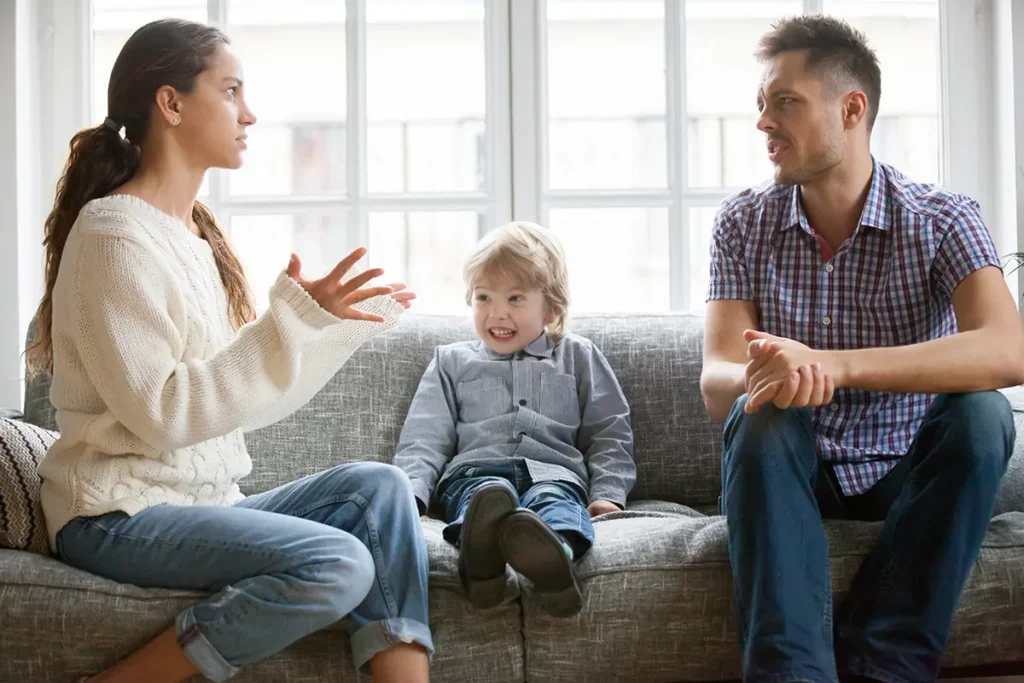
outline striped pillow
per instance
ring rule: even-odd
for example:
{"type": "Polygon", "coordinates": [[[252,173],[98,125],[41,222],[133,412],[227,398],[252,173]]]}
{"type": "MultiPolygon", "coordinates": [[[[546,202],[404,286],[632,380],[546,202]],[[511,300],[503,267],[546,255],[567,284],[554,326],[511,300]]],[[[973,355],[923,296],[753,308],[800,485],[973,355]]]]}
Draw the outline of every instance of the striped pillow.
{"type": "Polygon", "coordinates": [[[40,461],[57,437],[56,433],[42,429],[31,424],[7,418],[0,418],[0,547],[49,554],[47,533],[40,503],[40,478],[37,471],[40,461]]]}

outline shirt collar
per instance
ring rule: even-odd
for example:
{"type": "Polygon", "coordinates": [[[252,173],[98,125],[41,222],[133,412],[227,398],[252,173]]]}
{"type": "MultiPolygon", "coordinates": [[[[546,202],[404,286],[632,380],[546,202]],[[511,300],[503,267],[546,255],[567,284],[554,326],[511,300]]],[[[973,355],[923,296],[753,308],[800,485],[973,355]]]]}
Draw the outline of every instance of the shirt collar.
{"type": "MultiPolygon", "coordinates": [[[[889,230],[891,219],[889,208],[889,194],[888,181],[885,170],[879,162],[872,157],[873,165],[872,180],[862,213],[860,218],[859,225],[872,227],[885,231],[889,230]]],[[[788,205],[779,230],[784,231],[799,225],[807,234],[813,234],[800,200],[799,185],[791,185],[788,192],[788,205]]]]}
{"type": "MultiPolygon", "coordinates": [[[[538,358],[550,358],[552,357],[555,344],[551,340],[547,333],[544,332],[528,344],[522,351],[529,355],[538,358]]],[[[480,339],[480,344],[482,345],[485,352],[490,358],[497,359],[510,359],[514,354],[499,354],[495,352],[484,342],[480,339]]]]}

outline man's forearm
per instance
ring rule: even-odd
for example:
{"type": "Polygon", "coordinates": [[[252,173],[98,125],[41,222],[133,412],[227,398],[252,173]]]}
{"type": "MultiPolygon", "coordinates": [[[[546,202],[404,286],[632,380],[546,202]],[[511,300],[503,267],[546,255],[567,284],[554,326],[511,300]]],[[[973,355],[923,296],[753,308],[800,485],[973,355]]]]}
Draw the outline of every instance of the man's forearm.
{"type": "Polygon", "coordinates": [[[1024,349],[1018,345],[1013,335],[1002,335],[989,329],[969,331],[909,346],[830,352],[824,352],[829,359],[823,364],[834,371],[834,379],[839,386],[875,391],[903,393],[962,393],[990,390],[1024,383],[1024,349]]]}
{"type": "Polygon", "coordinates": [[[701,390],[707,412],[711,420],[724,421],[736,400],[745,390],[745,364],[725,361],[711,361],[704,366],[701,377],[701,390]]]}

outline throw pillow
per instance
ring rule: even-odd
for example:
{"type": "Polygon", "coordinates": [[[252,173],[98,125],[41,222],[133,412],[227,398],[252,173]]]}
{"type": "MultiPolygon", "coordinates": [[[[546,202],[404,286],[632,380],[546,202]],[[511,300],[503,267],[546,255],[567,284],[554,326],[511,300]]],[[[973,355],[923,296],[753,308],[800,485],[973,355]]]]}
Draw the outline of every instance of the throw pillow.
{"type": "Polygon", "coordinates": [[[57,439],[57,434],[25,422],[0,417],[0,547],[49,554],[47,533],[40,502],[40,490],[41,480],[38,474],[38,465],[50,446],[57,439]]]}

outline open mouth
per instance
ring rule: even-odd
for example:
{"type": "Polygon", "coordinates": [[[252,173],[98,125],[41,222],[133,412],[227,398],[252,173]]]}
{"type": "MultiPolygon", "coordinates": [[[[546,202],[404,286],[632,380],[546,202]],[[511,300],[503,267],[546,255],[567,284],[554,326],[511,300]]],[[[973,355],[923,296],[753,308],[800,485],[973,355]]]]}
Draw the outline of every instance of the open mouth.
{"type": "Polygon", "coordinates": [[[516,331],[506,328],[489,328],[488,331],[493,338],[499,341],[509,341],[516,335],[516,331]]]}
{"type": "Polygon", "coordinates": [[[782,154],[783,154],[789,149],[788,145],[782,142],[774,140],[769,140],[767,144],[768,154],[769,158],[773,163],[777,163],[782,154]]]}

